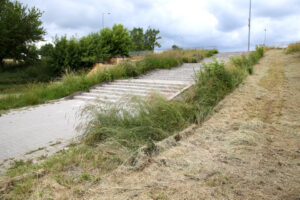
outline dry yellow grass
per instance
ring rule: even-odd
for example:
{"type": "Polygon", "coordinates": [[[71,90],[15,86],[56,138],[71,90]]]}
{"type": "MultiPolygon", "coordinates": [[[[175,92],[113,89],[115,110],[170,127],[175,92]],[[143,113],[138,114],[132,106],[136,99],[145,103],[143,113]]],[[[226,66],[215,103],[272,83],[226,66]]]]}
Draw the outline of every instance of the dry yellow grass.
{"type": "Polygon", "coordinates": [[[98,63],[96,64],[95,64],[93,68],[89,71],[87,75],[90,76],[103,71],[106,70],[110,69],[115,67],[117,65],[111,64],[106,64],[98,63]]]}
{"type": "Polygon", "coordinates": [[[287,50],[286,48],[287,53],[299,52],[300,50],[300,42],[296,42],[298,43],[293,43],[288,45],[287,50]]]}

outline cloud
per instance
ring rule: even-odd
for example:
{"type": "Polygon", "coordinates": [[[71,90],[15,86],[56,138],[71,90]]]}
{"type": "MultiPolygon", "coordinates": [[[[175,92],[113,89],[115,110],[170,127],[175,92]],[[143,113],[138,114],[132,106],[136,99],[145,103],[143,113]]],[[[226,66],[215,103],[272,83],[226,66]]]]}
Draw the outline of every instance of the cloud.
{"type": "Polygon", "coordinates": [[[270,18],[277,20],[287,17],[295,15],[299,15],[300,5],[300,1],[298,0],[274,0],[272,1],[258,1],[253,4],[253,10],[254,16],[270,18]]]}
{"type": "MultiPolygon", "coordinates": [[[[102,28],[102,13],[111,13],[110,15],[104,14],[104,26],[110,27],[114,24],[121,24],[130,29],[134,27],[142,27],[145,29],[149,26],[160,30],[162,48],[169,48],[174,44],[187,48],[202,47],[209,47],[214,46],[224,50],[245,50],[247,45],[247,33],[249,1],[233,0],[184,0],[114,0],[50,0],[21,0],[22,3],[37,7],[44,12],[42,19],[45,27],[48,33],[46,37],[49,40],[56,35],[65,35],[69,36],[76,35],[79,37],[98,30],[102,28]]],[[[300,17],[300,0],[276,0],[268,1],[252,0],[252,42],[253,46],[263,42],[264,38],[264,29],[267,28],[267,41],[274,43],[284,41],[292,41],[299,40],[300,36],[300,28],[297,24],[300,17]]]]}

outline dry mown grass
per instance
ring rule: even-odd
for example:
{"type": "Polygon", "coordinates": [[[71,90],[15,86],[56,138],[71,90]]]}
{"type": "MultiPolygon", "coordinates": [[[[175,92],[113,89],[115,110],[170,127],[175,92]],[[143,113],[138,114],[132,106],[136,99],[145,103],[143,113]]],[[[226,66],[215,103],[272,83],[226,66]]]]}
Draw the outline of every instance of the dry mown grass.
{"type": "Polygon", "coordinates": [[[49,158],[43,158],[47,159],[40,165],[33,164],[30,160],[25,162],[20,161],[16,161],[16,164],[9,170],[7,175],[0,177],[0,197],[7,199],[28,199],[29,197],[32,199],[61,199],[80,198],[86,191],[91,186],[98,183],[103,175],[117,168],[121,163],[125,161],[131,153],[117,143],[110,141],[111,142],[104,143],[91,147],[82,145],[70,146],[70,150],[65,150],[49,158]]]}
{"type": "Polygon", "coordinates": [[[258,85],[266,89],[271,92],[273,92],[272,97],[274,98],[266,98],[258,99],[257,103],[255,105],[251,106],[250,107],[249,116],[253,118],[258,118],[265,122],[269,123],[274,121],[283,114],[282,113],[281,111],[286,100],[282,99],[280,91],[281,91],[285,84],[286,78],[284,71],[284,67],[282,61],[279,59],[274,59],[270,61],[267,75],[262,78],[259,82],[258,85]]]}
{"type": "Polygon", "coordinates": [[[281,85],[284,84],[285,79],[284,68],[282,64],[277,60],[272,60],[270,64],[270,67],[268,71],[268,75],[264,77],[260,80],[259,85],[270,91],[277,89],[278,89],[279,86],[283,86],[281,85]]]}

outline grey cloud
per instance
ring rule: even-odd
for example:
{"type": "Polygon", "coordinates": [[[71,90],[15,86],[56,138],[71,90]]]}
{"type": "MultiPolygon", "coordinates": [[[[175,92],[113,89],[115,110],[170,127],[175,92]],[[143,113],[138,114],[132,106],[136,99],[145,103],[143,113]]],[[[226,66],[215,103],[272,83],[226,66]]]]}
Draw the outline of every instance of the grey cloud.
{"type": "Polygon", "coordinates": [[[247,23],[247,14],[248,4],[244,1],[229,0],[227,1],[219,1],[213,0],[213,3],[209,4],[208,5],[208,9],[209,9],[211,13],[213,13],[218,20],[218,26],[216,27],[219,31],[224,32],[230,32],[240,28],[246,25],[247,23]]]}
{"type": "Polygon", "coordinates": [[[300,6],[300,1],[298,0],[275,0],[273,1],[258,1],[253,4],[253,12],[254,16],[261,17],[266,17],[278,19],[286,17],[293,15],[297,15],[299,14],[300,6]]]}
{"type": "MultiPolygon", "coordinates": [[[[66,34],[70,36],[74,35],[83,36],[91,32],[98,31],[102,26],[102,12],[110,12],[112,15],[105,15],[105,26],[111,27],[114,24],[122,24],[130,29],[133,27],[142,27],[146,29],[149,26],[160,30],[162,38],[161,42],[164,49],[169,48],[174,44],[187,48],[216,46],[221,49],[234,50],[240,49],[244,50],[247,44],[247,29],[249,0],[209,0],[204,1],[204,6],[197,1],[189,0],[182,1],[166,0],[163,1],[157,0],[66,0],[19,0],[30,6],[36,6],[45,12],[42,18],[44,25],[48,32],[47,39],[51,39],[55,35],[62,35],[66,34]],[[197,15],[206,12],[215,18],[215,22],[210,19],[203,19],[197,15]],[[199,13],[193,9],[195,5],[199,6],[199,13]],[[171,7],[177,3],[180,7],[171,7]],[[188,15],[195,14],[194,18],[188,15]],[[186,8],[182,9],[181,5],[186,8]]],[[[274,0],[270,1],[252,0],[253,6],[252,40],[254,44],[260,43],[263,39],[263,30],[266,25],[268,32],[268,37],[270,41],[275,42],[285,40],[293,41],[300,39],[300,27],[292,24],[298,24],[300,5],[300,0],[274,0]]]]}
{"type": "Polygon", "coordinates": [[[245,25],[246,18],[244,18],[234,14],[233,12],[223,12],[217,15],[218,19],[218,29],[225,32],[232,31],[242,27],[245,25]]]}

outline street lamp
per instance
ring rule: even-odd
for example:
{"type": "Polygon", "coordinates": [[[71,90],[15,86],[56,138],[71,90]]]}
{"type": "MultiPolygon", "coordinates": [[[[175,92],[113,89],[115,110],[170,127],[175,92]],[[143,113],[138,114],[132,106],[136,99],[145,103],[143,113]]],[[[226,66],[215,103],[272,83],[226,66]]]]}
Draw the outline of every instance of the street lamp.
{"type": "Polygon", "coordinates": [[[250,0],[249,13],[248,28],[249,26],[248,37],[248,53],[250,50],[250,35],[251,21],[251,0],[250,0]]]}
{"type": "Polygon", "coordinates": [[[264,46],[266,46],[266,41],[267,33],[267,29],[266,28],[264,29],[265,33],[264,42],[264,46]]]}
{"type": "Polygon", "coordinates": [[[112,13],[102,13],[102,28],[104,28],[104,16],[105,14],[110,15],[112,13]]]}

